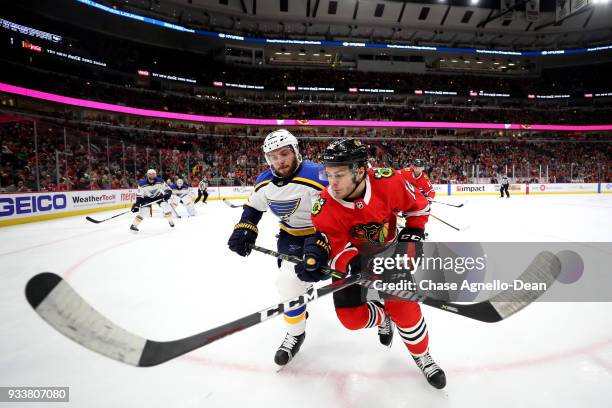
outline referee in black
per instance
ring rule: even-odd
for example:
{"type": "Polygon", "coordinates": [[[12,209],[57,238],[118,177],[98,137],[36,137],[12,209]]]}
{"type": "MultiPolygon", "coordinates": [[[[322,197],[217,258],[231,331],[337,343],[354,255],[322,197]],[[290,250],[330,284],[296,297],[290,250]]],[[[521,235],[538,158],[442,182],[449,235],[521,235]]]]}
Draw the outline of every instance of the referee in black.
{"type": "Polygon", "coordinates": [[[196,199],[195,200],[194,204],[197,203],[202,197],[202,202],[205,203],[208,197],[207,186],[208,186],[206,181],[205,180],[201,180],[198,187],[198,195],[196,199]]]}
{"type": "Polygon", "coordinates": [[[503,175],[501,180],[501,184],[500,193],[501,193],[500,198],[503,198],[504,196],[504,191],[506,195],[506,199],[510,197],[509,192],[509,180],[507,176],[505,175],[503,175]]]}

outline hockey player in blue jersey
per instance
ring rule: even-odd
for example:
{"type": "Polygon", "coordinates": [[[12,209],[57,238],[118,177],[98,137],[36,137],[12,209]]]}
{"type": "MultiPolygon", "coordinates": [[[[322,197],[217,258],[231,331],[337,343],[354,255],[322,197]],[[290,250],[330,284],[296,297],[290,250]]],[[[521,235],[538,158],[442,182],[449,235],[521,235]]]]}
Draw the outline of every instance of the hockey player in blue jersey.
{"type": "Polygon", "coordinates": [[[174,227],[171,210],[168,201],[171,197],[172,191],[164,181],[159,177],[154,169],[149,169],[146,174],[145,178],[139,181],[136,201],[130,210],[134,213],[139,213],[135,218],[130,228],[130,230],[137,232],[139,231],[138,226],[143,220],[143,206],[159,200],[163,211],[164,217],[168,219],[170,227],[174,227]]]}
{"type": "Polygon", "coordinates": [[[175,183],[173,183],[169,186],[172,191],[172,197],[169,203],[173,206],[176,212],[179,203],[183,204],[183,205],[187,210],[189,216],[195,216],[196,214],[193,197],[190,191],[188,184],[184,182],[182,178],[178,178],[175,183]]]}
{"type": "MultiPolygon", "coordinates": [[[[263,146],[265,157],[270,168],[259,175],[256,181],[255,189],[244,206],[240,220],[235,226],[228,243],[229,248],[241,256],[247,256],[250,252],[249,244],[254,244],[258,234],[257,225],[267,208],[279,218],[278,251],[285,254],[302,257],[305,250],[309,245],[315,245],[315,233],[310,216],[311,208],[321,192],[327,185],[327,181],[320,178],[323,173],[320,165],[307,161],[302,161],[296,137],[286,130],[282,129],[270,133],[266,136],[263,146]]],[[[300,349],[305,337],[306,315],[306,306],[284,313],[284,319],[287,325],[287,333],[283,342],[276,352],[274,360],[280,366],[286,365],[300,349]]],[[[298,296],[306,292],[311,287],[313,279],[304,269],[296,270],[291,262],[279,261],[279,267],[276,283],[277,290],[282,300],[298,296]]]]}

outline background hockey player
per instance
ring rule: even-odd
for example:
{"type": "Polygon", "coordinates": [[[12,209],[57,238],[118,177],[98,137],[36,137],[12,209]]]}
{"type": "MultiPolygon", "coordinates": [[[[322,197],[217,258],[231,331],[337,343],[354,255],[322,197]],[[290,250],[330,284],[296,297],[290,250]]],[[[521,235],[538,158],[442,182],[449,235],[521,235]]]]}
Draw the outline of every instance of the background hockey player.
{"type": "Polygon", "coordinates": [[[503,175],[501,181],[500,194],[501,192],[500,198],[503,198],[504,196],[504,191],[508,199],[510,197],[509,192],[509,185],[510,183],[508,178],[507,175],[503,175]]]}
{"type": "MultiPolygon", "coordinates": [[[[425,172],[426,162],[422,159],[414,159],[412,167],[406,167],[400,171],[401,175],[416,188],[421,192],[430,203],[434,199],[436,194],[429,178],[425,172]]],[[[400,213],[398,222],[401,228],[405,226],[405,222],[403,214],[400,213]]],[[[427,232],[424,236],[428,237],[427,232]]]]}
{"type": "Polygon", "coordinates": [[[178,178],[175,183],[170,185],[172,192],[172,197],[170,203],[176,209],[179,203],[183,205],[187,210],[188,214],[191,216],[195,216],[196,212],[193,200],[193,197],[190,191],[188,184],[184,182],[182,178],[178,178]]]}
{"type": "MultiPolygon", "coordinates": [[[[396,211],[402,211],[406,217],[406,227],[399,232],[400,241],[409,243],[402,245],[410,251],[416,251],[416,244],[423,240],[425,225],[428,219],[429,204],[425,197],[393,169],[368,169],[366,149],[357,139],[343,139],[331,143],[324,152],[323,159],[329,184],[313,207],[312,218],[318,236],[308,239],[304,246],[304,261],[295,266],[298,273],[309,275],[311,281],[326,278],[319,268],[329,263],[331,268],[348,273],[364,265],[373,248],[382,248],[396,239],[396,211]]],[[[428,331],[419,304],[395,298],[387,298],[384,305],[374,301],[366,301],[366,291],[361,286],[353,285],[334,294],[334,302],[338,318],[347,329],[354,330],[378,326],[380,342],[390,347],[395,324],[402,339],[416,363],[432,386],[442,389],[446,383],[445,374],[430,356],[428,344],[428,331]]]]}
{"type": "Polygon", "coordinates": [[[161,200],[160,204],[165,218],[168,220],[170,227],[174,227],[171,210],[168,201],[173,193],[166,183],[159,177],[154,169],[149,169],[146,174],[145,178],[139,181],[136,201],[130,210],[134,213],[139,213],[134,219],[132,224],[129,229],[135,232],[139,231],[138,226],[143,220],[144,211],[146,207],[141,207],[153,202],[161,200]]]}
{"type": "Polygon", "coordinates": [[[198,189],[198,194],[194,202],[195,203],[197,203],[202,197],[202,203],[204,203],[205,204],[209,195],[207,191],[208,183],[203,179],[199,182],[198,189]]]}
{"type": "MultiPolygon", "coordinates": [[[[322,171],[321,166],[308,161],[302,161],[296,137],[286,130],[282,129],[268,134],[264,142],[263,149],[269,168],[257,177],[254,191],[245,205],[240,220],[235,226],[228,243],[230,249],[242,256],[246,256],[250,253],[249,244],[255,244],[258,232],[257,225],[263,214],[268,208],[279,218],[280,228],[277,244],[280,253],[302,257],[304,241],[315,233],[310,215],[313,203],[328,183],[318,178],[322,171]]],[[[299,350],[305,338],[306,306],[285,313],[284,318],[287,324],[287,333],[284,341],[275,354],[275,362],[280,365],[286,365],[299,350]]],[[[299,279],[292,263],[280,261],[276,284],[278,292],[282,300],[298,296],[310,288],[311,284],[306,277],[299,279]]]]}
{"type": "Polygon", "coordinates": [[[415,159],[412,167],[408,167],[401,170],[403,177],[419,190],[430,202],[435,198],[435,192],[430,180],[427,175],[424,171],[426,164],[425,160],[421,159],[415,159]]]}

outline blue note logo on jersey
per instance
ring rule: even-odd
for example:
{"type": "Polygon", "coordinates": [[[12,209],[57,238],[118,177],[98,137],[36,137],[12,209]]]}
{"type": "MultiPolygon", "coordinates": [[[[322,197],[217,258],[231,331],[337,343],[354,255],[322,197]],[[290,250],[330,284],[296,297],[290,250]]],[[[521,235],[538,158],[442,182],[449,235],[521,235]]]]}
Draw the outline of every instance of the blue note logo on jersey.
{"type": "Polygon", "coordinates": [[[301,198],[297,198],[297,199],[281,201],[282,200],[268,200],[268,205],[272,212],[281,219],[286,219],[290,217],[297,209],[301,201],[301,198]]]}

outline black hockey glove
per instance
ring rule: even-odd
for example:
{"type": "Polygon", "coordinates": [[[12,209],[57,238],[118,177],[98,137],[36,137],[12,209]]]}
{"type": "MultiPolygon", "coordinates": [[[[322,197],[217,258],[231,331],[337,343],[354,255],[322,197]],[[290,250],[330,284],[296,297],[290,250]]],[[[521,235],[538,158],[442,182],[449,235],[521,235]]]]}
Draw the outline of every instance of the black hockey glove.
{"type": "Polygon", "coordinates": [[[234,230],[228,241],[228,245],[230,250],[244,257],[250,254],[251,250],[250,245],[255,243],[258,233],[258,229],[256,225],[247,221],[242,221],[235,225],[234,230]]]}
{"type": "Polygon", "coordinates": [[[163,199],[164,201],[168,201],[172,195],[172,191],[170,190],[166,191],[163,195],[163,199]]]}
{"type": "Polygon", "coordinates": [[[299,279],[306,282],[315,282],[329,278],[330,276],[321,269],[327,265],[329,259],[330,247],[324,234],[316,233],[314,236],[306,238],[304,242],[304,251],[303,260],[295,266],[295,272],[299,279]]]}
{"type": "Polygon", "coordinates": [[[142,197],[137,197],[136,201],[133,205],[131,209],[131,212],[134,213],[138,212],[140,209],[142,205],[144,200],[143,201],[142,197]]]}
{"type": "Polygon", "coordinates": [[[398,235],[398,242],[419,242],[425,240],[425,234],[424,230],[412,227],[405,227],[401,229],[398,235]]]}
{"type": "MultiPolygon", "coordinates": [[[[404,227],[398,234],[398,244],[395,249],[397,254],[402,255],[411,254],[415,259],[423,256],[423,241],[426,239],[424,230],[422,229],[411,227],[404,227]]],[[[386,269],[383,273],[383,282],[396,282],[402,279],[414,281],[413,275],[415,266],[411,264],[406,268],[402,269],[386,269]]]]}

